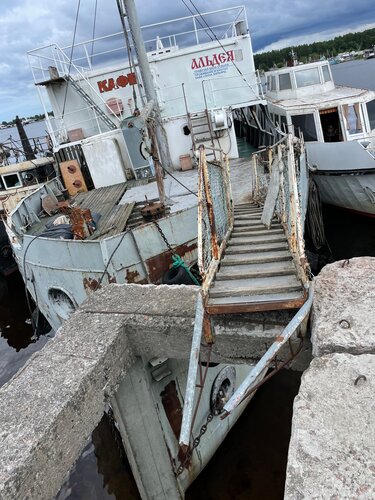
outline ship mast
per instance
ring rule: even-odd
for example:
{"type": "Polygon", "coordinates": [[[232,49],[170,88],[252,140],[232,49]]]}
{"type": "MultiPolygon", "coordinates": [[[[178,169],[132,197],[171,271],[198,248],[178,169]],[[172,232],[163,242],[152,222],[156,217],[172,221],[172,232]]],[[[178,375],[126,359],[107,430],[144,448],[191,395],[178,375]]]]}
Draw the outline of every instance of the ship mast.
{"type": "MultiPolygon", "coordinates": [[[[154,129],[161,163],[164,168],[168,170],[171,168],[172,164],[166,134],[162,122],[161,114],[149,64],[139,23],[134,0],[117,0],[118,5],[122,16],[127,17],[128,22],[135,49],[138,63],[147,100],[153,102],[153,117],[155,125],[154,129]]],[[[156,161],[155,169],[158,183],[159,193],[160,195],[159,178],[161,174],[160,169],[156,161]]],[[[164,190],[162,186],[163,196],[164,190]]],[[[164,200],[159,201],[164,202],[164,200]]]]}

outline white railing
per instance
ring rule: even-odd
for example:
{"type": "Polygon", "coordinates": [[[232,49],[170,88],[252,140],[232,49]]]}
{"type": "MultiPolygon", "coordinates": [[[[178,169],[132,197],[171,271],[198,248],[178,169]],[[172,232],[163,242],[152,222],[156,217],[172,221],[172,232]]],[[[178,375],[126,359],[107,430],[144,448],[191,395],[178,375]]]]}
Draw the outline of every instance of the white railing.
{"type": "MultiPolygon", "coordinates": [[[[143,26],[141,28],[147,52],[159,52],[163,50],[171,51],[177,47],[188,47],[215,40],[226,39],[226,38],[248,33],[248,24],[245,6],[237,6],[228,8],[210,11],[143,26]]],[[[80,68],[80,72],[89,71],[97,67],[107,64],[121,61],[122,64],[128,60],[128,53],[125,43],[123,31],[87,40],[75,44],[72,52],[72,46],[59,47],[55,44],[39,47],[28,52],[30,64],[39,75],[34,74],[35,81],[39,82],[48,79],[48,66],[54,65],[62,73],[67,73],[65,64],[70,64],[70,59],[74,68],[80,68]],[[54,52],[51,48],[55,47],[59,50],[54,52]],[[64,57],[60,58],[63,52],[64,57]]],[[[135,54],[134,48],[131,43],[130,50],[135,54]]]]}
{"type": "Polygon", "coordinates": [[[253,154],[252,158],[253,162],[252,183],[252,199],[259,204],[264,205],[262,221],[267,227],[271,226],[274,214],[276,214],[284,229],[288,239],[289,248],[293,257],[299,277],[304,284],[308,284],[310,272],[308,262],[305,254],[304,235],[304,214],[302,208],[306,203],[308,193],[303,179],[307,171],[304,142],[302,137],[298,138],[289,133],[277,143],[253,154]]]}

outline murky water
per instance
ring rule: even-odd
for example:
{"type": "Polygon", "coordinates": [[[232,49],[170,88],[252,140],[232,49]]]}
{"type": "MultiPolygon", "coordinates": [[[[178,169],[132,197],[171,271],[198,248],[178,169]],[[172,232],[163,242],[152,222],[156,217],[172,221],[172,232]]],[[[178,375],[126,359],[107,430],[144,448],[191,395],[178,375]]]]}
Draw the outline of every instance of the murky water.
{"type": "Polygon", "coordinates": [[[26,303],[24,285],[21,277],[18,272],[7,278],[9,289],[9,295],[5,301],[0,304],[0,386],[7,382],[18,370],[32,354],[42,348],[48,339],[47,337],[42,337],[36,342],[32,341],[33,332],[30,323],[30,314],[26,303]]]}

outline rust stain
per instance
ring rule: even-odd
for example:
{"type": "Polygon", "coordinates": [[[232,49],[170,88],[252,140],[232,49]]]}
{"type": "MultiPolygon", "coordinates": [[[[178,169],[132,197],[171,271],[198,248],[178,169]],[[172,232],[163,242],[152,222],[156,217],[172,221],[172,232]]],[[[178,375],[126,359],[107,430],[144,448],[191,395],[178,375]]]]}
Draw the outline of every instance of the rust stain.
{"type": "MultiPolygon", "coordinates": [[[[177,381],[173,380],[167,384],[164,389],[160,394],[161,399],[168,421],[177,440],[179,439],[181,429],[182,419],[182,408],[180,400],[179,400],[176,388],[176,382],[177,381]]],[[[178,454],[178,458],[180,462],[184,459],[187,451],[180,448],[178,454]]],[[[191,461],[186,464],[186,468],[191,465],[191,461]]]]}
{"type": "Polygon", "coordinates": [[[90,291],[95,291],[101,287],[96,279],[92,278],[84,278],[83,281],[83,283],[85,290],[90,291]]]}
{"type": "Polygon", "coordinates": [[[281,336],[278,336],[274,339],[276,340],[274,341],[281,342],[285,339],[281,336]]]}
{"type": "MultiPolygon", "coordinates": [[[[165,274],[170,267],[172,263],[172,254],[168,251],[160,254],[145,261],[148,271],[151,283],[160,283],[164,274],[165,274]]],[[[196,242],[190,245],[184,244],[178,246],[173,250],[183,259],[185,255],[193,251],[198,247],[196,242]]]]}
{"type": "Polygon", "coordinates": [[[179,438],[181,428],[182,420],[182,407],[177,393],[175,380],[171,380],[164,388],[160,395],[165,412],[174,434],[177,439],[179,438]]]}
{"type": "Polygon", "coordinates": [[[132,271],[131,272],[129,268],[126,268],[126,281],[129,283],[139,283],[139,274],[137,270],[132,271]]]}
{"type": "Polygon", "coordinates": [[[115,276],[109,276],[108,278],[108,282],[109,284],[113,283],[117,283],[117,280],[115,276]]]}

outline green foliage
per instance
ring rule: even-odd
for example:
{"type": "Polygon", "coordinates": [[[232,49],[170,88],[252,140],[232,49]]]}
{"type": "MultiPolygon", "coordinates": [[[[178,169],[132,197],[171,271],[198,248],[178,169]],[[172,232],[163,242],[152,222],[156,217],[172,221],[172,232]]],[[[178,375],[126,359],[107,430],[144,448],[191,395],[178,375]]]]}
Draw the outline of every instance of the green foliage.
{"type": "Polygon", "coordinates": [[[375,45],[375,28],[361,32],[351,33],[341,36],[336,37],[332,40],[321,42],[316,42],[309,44],[300,45],[296,47],[289,47],[279,50],[272,51],[254,55],[255,64],[256,68],[265,71],[272,68],[284,65],[289,58],[292,48],[294,49],[300,62],[309,62],[314,60],[318,60],[322,57],[328,58],[337,56],[337,54],[344,52],[356,51],[368,49],[375,45]]]}

